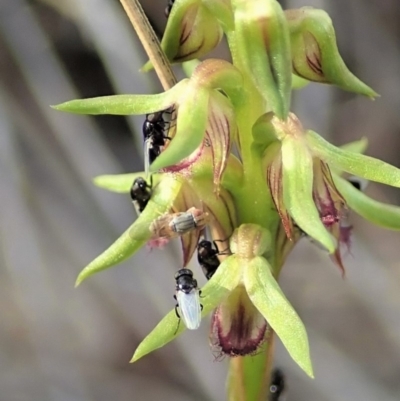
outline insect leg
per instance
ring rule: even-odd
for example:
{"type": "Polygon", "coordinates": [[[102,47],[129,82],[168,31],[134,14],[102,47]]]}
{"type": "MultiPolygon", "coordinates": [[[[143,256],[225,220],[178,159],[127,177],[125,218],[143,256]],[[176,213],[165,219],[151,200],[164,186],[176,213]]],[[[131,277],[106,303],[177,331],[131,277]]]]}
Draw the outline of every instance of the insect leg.
{"type": "Polygon", "coordinates": [[[231,254],[229,246],[224,250],[220,252],[218,246],[217,247],[217,242],[226,242],[229,238],[228,236],[228,238],[221,240],[214,240],[213,243],[214,246],[218,252],[218,255],[229,255],[231,254]]]}

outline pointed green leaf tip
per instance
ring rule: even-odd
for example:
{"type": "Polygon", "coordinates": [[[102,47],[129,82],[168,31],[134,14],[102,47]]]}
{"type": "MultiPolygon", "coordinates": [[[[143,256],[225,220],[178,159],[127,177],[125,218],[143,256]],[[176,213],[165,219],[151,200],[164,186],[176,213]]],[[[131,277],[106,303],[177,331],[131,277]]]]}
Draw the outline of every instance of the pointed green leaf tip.
{"type": "MultiPolygon", "coordinates": [[[[203,305],[202,316],[207,315],[238,285],[240,278],[241,267],[236,256],[232,255],[222,262],[213,276],[202,289],[201,300],[201,304],[203,305]]],[[[134,362],[151,352],[165,345],[174,339],[174,338],[185,330],[184,322],[180,322],[178,331],[178,319],[175,313],[175,310],[171,310],[141,343],[136,350],[131,362],[134,362]]]]}
{"type": "Polygon", "coordinates": [[[334,239],[325,228],[321,220],[312,196],[313,184],[313,159],[305,143],[300,139],[289,137],[283,138],[281,150],[282,151],[283,183],[284,203],[295,223],[305,232],[320,243],[331,253],[335,252],[336,245],[334,239]]]}
{"type": "Polygon", "coordinates": [[[121,95],[107,96],[83,99],[72,100],[52,107],[57,110],[67,112],[79,114],[102,115],[102,114],[119,115],[147,114],[166,109],[173,105],[181,92],[184,91],[188,80],[181,81],[171,89],[160,94],[152,95],[121,95]]]}
{"type": "Polygon", "coordinates": [[[351,183],[335,174],[333,174],[334,181],[337,188],[345,199],[348,206],[358,214],[372,223],[385,228],[393,230],[400,230],[400,207],[383,203],[370,198],[361,191],[355,188],[351,183]]]}
{"type": "Polygon", "coordinates": [[[283,293],[278,284],[272,275],[271,268],[266,259],[260,256],[252,259],[244,271],[244,283],[250,299],[264,317],[280,339],[293,359],[309,376],[313,378],[313,370],[311,361],[307,334],[304,326],[301,320],[283,293]]]}
{"type": "Polygon", "coordinates": [[[368,145],[368,140],[366,137],[362,137],[362,138],[356,141],[350,142],[345,144],[341,146],[341,149],[346,151],[364,154],[367,149],[368,145]]]}
{"type": "Polygon", "coordinates": [[[337,147],[329,143],[316,133],[312,131],[307,131],[307,141],[314,154],[333,167],[366,179],[370,181],[374,181],[396,187],[400,187],[400,171],[399,169],[380,160],[357,153],[344,150],[337,147]]]}
{"type": "Polygon", "coordinates": [[[95,259],[81,271],[76,281],[76,286],[92,275],[124,261],[135,253],[150,239],[151,233],[149,229],[151,222],[170,209],[173,201],[176,197],[180,190],[182,182],[176,179],[172,176],[166,174],[161,182],[154,190],[151,198],[142,214],[138,218],[110,247],[95,259]]]}

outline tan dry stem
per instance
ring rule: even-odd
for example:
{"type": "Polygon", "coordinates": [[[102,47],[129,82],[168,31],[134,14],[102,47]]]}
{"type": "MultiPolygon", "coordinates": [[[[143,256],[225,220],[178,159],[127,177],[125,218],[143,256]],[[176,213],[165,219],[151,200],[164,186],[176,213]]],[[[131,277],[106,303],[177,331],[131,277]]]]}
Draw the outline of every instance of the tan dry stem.
{"type": "Polygon", "coordinates": [[[153,65],[157,75],[165,91],[173,87],[177,82],[176,78],[172,70],[169,62],[165,54],[161,48],[159,41],[146,16],[138,0],[120,0],[120,1],[144,48],[149,58],[153,65]]]}

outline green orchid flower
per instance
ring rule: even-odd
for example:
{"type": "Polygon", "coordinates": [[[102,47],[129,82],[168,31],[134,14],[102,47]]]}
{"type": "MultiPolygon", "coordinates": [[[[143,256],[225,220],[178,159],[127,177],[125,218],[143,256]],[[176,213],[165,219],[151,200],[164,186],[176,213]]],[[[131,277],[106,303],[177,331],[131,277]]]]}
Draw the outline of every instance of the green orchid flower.
{"type": "MultiPolygon", "coordinates": [[[[313,131],[304,129],[296,115],[290,112],[291,90],[310,81],[334,84],[344,89],[373,98],[377,94],[348,71],[338,51],[331,21],[324,11],[308,8],[283,11],[277,0],[176,0],[169,16],[167,28],[161,44],[169,60],[175,63],[193,59],[183,67],[191,74],[166,92],[154,95],[120,95],[70,101],[54,107],[58,110],[83,114],[114,114],[119,115],[164,113],[167,109],[172,121],[160,126],[163,141],[145,172],[97,177],[94,184],[111,191],[124,194],[138,191],[138,178],[144,187],[137,219],[110,247],[83,269],[77,280],[77,285],[93,274],[115,265],[132,256],[143,246],[162,247],[172,238],[180,237],[182,246],[182,267],[186,267],[196,251],[200,240],[209,239],[221,245],[212,253],[215,272],[201,291],[202,316],[211,314],[210,346],[217,359],[224,356],[242,358],[247,373],[240,382],[247,399],[265,399],[265,378],[270,365],[268,350],[272,348],[273,334],[277,334],[294,360],[310,376],[314,376],[305,326],[278,284],[279,274],[289,253],[301,238],[307,237],[327,253],[345,274],[341,245],[349,247],[351,231],[348,216],[352,210],[374,223],[395,230],[400,230],[400,208],[375,201],[353,186],[346,178],[348,174],[400,188],[400,170],[379,160],[363,155],[367,143],[364,139],[340,148],[329,143],[313,131]],[[216,59],[197,61],[219,43],[224,33],[232,56],[232,62],[216,59]],[[184,230],[178,230],[182,217],[186,224],[184,230]]],[[[132,360],[136,360],[166,344],[185,331],[185,325],[180,323],[175,308],[169,312],[137,348],[132,360]]],[[[235,388],[236,370],[231,367],[230,391],[235,388]]],[[[153,142],[147,141],[146,152],[152,150],[153,142]]]]}

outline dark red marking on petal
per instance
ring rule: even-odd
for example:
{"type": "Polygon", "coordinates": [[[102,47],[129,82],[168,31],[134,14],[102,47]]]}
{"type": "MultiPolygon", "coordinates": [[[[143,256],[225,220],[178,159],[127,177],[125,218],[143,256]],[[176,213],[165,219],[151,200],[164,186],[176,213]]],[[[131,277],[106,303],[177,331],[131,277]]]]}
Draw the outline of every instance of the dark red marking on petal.
{"type": "Polygon", "coordinates": [[[218,354],[218,359],[224,354],[231,357],[251,355],[255,354],[260,346],[265,340],[268,327],[267,323],[257,310],[252,310],[240,302],[234,310],[221,310],[221,306],[216,309],[212,316],[212,322],[211,326],[212,330],[210,336],[210,344],[214,352],[218,354]]]}
{"type": "Polygon", "coordinates": [[[188,59],[189,58],[193,55],[198,53],[203,46],[204,44],[204,37],[203,39],[199,46],[190,52],[183,54],[178,55],[180,56],[175,56],[174,59],[175,62],[183,61],[188,59]]]}

